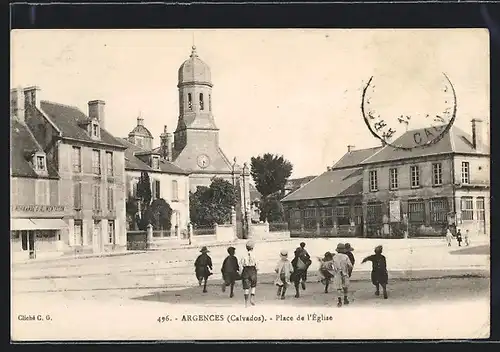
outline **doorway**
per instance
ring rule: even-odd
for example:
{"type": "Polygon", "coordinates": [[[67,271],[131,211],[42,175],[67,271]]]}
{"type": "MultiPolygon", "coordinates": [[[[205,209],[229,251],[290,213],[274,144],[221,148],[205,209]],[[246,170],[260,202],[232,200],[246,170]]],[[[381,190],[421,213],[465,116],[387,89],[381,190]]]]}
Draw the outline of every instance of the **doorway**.
{"type": "Polygon", "coordinates": [[[93,225],[93,248],[95,252],[101,252],[102,250],[102,245],[101,226],[101,221],[99,220],[94,220],[93,225]]]}
{"type": "Polygon", "coordinates": [[[36,235],[34,231],[30,230],[22,230],[21,233],[22,249],[23,251],[27,251],[29,254],[29,258],[31,259],[35,259],[36,257],[35,241],[35,237],[36,235]]]}

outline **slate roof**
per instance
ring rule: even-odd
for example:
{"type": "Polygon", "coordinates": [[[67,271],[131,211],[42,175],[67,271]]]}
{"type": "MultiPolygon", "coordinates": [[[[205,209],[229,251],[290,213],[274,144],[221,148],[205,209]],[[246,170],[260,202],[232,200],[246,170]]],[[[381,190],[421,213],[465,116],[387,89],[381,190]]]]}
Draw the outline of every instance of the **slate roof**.
{"type": "Polygon", "coordinates": [[[365,160],[370,157],[375,153],[383,148],[382,146],[377,146],[379,147],[374,147],[370,148],[355,150],[346,153],[338,162],[334,164],[332,168],[342,168],[358,166],[360,164],[365,160]]]}
{"type": "MultiPolygon", "coordinates": [[[[409,151],[395,148],[388,145],[383,148],[365,160],[362,164],[366,164],[373,163],[405,159],[434,155],[454,153],[479,154],[473,146],[471,136],[456,126],[452,126],[448,132],[437,142],[426,147],[414,149],[409,151]]],[[[407,146],[414,145],[414,134],[419,133],[425,137],[424,129],[416,129],[405,133],[395,140],[393,144],[407,146]]]]}
{"type": "Polygon", "coordinates": [[[152,172],[159,172],[172,174],[189,175],[189,172],[162,158],[160,158],[160,170],[156,170],[151,167],[147,164],[134,155],[135,153],[139,153],[143,155],[145,151],[141,148],[131,143],[125,139],[121,139],[121,143],[127,147],[125,151],[125,170],[132,170],[152,172]]]}
{"type": "MultiPolygon", "coordinates": [[[[11,159],[11,175],[14,177],[21,177],[44,178],[36,173],[31,163],[26,157],[26,155],[36,151],[43,152],[43,150],[34,137],[27,125],[16,118],[11,118],[11,124],[10,128],[11,134],[11,149],[10,153],[11,159]]],[[[54,167],[47,161],[48,178],[59,178],[58,174],[54,167]]]]}
{"type": "Polygon", "coordinates": [[[91,138],[80,124],[83,124],[91,121],[89,117],[76,107],[47,101],[40,101],[41,109],[51,120],[61,132],[63,138],[69,138],[99,144],[104,144],[124,149],[126,148],[120,140],[112,135],[101,127],[101,138],[97,141],[91,138]]]}
{"type": "Polygon", "coordinates": [[[313,199],[340,197],[362,194],[363,186],[363,169],[358,167],[359,168],[339,169],[333,169],[322,174],[311,181],[302,187],[291,193],[284,198],[282,202],[313,199]]]}
{"type": "Polygon", "coordinates": [[[149,138],[153,138],[152,134],[151,133],[146,127],[141,125],[138,125],[134,127],[134,129],[129,133],[129,137],[131,135],[141,135],[149,138]]]}

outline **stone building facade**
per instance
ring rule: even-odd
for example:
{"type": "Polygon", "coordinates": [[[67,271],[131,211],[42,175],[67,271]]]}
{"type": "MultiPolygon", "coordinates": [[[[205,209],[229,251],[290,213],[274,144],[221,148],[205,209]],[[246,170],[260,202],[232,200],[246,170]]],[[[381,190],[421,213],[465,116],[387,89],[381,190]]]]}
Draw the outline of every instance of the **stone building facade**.
{"type": "Polygon", "coordinates": [[[50,196],[58,199],[58,206],[62,207],[62,219],[66,225],[60,232],[58,247],[60,252],[98,253],[108,251],[124,250],[126,246],[125,215],[125,167],[124,152],[126,148],[121,142],[105,130],[105,102],[98,100],[90,101],[87,115],[75,107],[41,100],[38,87],[29,87],[21,94],[17,88],[10,93],[18,98],[12,100],[12,109],[15,115],[20,116],[45,155],[48,168],[53,168],[58,176],[57,187],[50,188],[50,196]]]}
{"type": "MultiPolygon", "coordinates": [[[[486,144],[482,121],[475,119],[472,123],[472,133],[468,134],[453,125],[443,138],[433,145],[408,151],[394,148],[388,145],[369,149],[355,150],[351,147],[341,160],[325,173],[283,199],[283,203],[288,210],[290,226],[302,226],[301,232],[313,232],[318,235],[324,232],[331,235],[349,235],[373,237],[385,236],[402,237],[406,231],[411,236],[440,236],[450,224],[453,229],[469,230],[471,234],[489,234],[489,195],[490,190],[489,167],[489,151],[486,144]]],[[[395,142],[403,145],[421,130],[407,131],[395,142]]]]}

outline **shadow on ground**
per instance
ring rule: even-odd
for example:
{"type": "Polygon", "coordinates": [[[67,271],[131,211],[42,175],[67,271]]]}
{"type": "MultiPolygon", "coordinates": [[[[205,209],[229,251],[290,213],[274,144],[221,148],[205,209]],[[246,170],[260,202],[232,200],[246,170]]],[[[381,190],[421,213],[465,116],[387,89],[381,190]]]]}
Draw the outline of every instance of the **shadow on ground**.
{"type": "Polygon", "coordinates": [[[481,246],[470,247],[466,247],[456,250],[450,252],[450,254],[455,255],[489,255],[490,253],[490,246],[488,245],[479,245],[481,246]]]}
{"type": "MultiPolygon", "coordinates": [[[[480,277],[466,277],[462,278],[449,278],[418,280],[395,280],[388,285],[389,299],[385,300],[374,295],[374,287],[370,281],[352,281],[350,289],[351,300],[356,306],[365,305],[417,305],[426,304],[438,301],[464,300],[489,297],[489,279],[480,277]]],[[[148,295],[131,298],[137,300],[155,302],[163,302],[173,304],[202,305],[218,307],[233,306],[243,303],[243,290],[239,281],[235,288],[235,294],[234,298],[229,298],[229,290],[222,294],[220,281],[214,279],[207,287],[208,293],[202,293],[202,287],[196,286],[179,290],[158,291],[148,295]]],[[[306,291],[300,290],[301,298],[294,298],[295,291],[293,287],[289,288],[285,300],[279,300],[276,296],[276,286],[270,283],[270,279],[266,277],[262,281],[267,283],[257,285],[257,303],[299,306],[327,306],[334,305],[336,292],[331,288],[328,294],[323,293],[324,286],[318,282],[308,283],[306,291]]]]}

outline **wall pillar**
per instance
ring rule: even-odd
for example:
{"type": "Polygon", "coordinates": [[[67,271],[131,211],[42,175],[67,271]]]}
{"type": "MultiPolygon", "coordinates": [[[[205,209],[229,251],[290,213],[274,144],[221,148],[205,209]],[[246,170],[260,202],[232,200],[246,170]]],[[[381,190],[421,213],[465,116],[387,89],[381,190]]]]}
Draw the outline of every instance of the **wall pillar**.
{"type": "Polygon", "coordinates": [[[362,211],[363,217],[362,221],[363,229],[363,237],[367,238],[367,202],[363,202],[362,205],[362,211]]]}
{"type": "Polygon", "coordinates": [[[153,228],[151,224],[148,224],[147,227],[147,231],[146,229],[147,235],[147,248],[151,248],[153,243],[153,228]]]}

